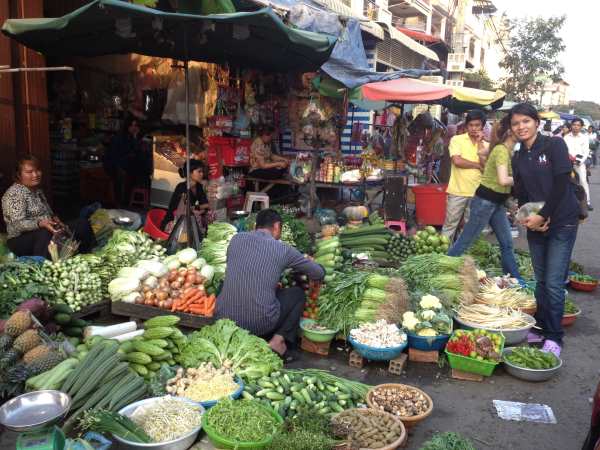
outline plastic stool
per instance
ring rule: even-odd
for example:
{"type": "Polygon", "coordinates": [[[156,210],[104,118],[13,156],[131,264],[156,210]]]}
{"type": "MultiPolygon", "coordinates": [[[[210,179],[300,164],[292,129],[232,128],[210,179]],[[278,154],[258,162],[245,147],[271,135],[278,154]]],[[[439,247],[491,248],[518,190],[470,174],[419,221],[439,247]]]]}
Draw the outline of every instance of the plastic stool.
{"type": "Polygon", "coordinates": [[[386,228],[395,229],[399,229],[403,235],[406,235],[407,230],[406,229],[406,222],[403,220],[398,221],[390,220],[384,223],[386,228]]]}
{"type": "Polygon", "coordinates": [[[145,188],[134,188],[131,193],[129,205],[131,207],[135,206],[139,206],[143,208],[149,208],[149,190],[145,188]]]}
{"type": "Polygon", "coordinates": [[[251,213],[253,208],[254,203],[262,203],[262,209],[266,209],[269,208],[269,198],[268,194],[260,192],[247,192],[246,195],[244,207],[245,212],[251,213]]]}

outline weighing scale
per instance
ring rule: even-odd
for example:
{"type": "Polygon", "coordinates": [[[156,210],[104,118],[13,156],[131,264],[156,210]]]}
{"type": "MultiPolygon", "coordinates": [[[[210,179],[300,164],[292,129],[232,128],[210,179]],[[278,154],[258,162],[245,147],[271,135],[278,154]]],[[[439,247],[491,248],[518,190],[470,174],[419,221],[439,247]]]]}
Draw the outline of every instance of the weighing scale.
{"type": "Polygon", "coordinates": [[[37,431],[25,432],[19,434],[16,445],[16,450],[63,450],[65,446],[65,437],[61,429],[55,426],[50,429],[45,429],[37,431]]]}
{"type": "Polygon", "coordinates": [[[9,430],[19,433],[16,444],[16,450],[63,450],[65,446],[65,437],[61,430],[54,425],[66,416],[71,406],[71,399],[67,394],[54,390],[42,390],[27,393],[14,398],[4,403],[0,408],[0,423],[9,430]]]}

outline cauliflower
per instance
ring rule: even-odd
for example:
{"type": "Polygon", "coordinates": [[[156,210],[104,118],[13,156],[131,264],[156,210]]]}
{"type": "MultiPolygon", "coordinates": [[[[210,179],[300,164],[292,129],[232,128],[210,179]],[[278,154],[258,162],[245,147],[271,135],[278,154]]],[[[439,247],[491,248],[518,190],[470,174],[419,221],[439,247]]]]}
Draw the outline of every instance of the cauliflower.
{"type": "Polygon", "coordinates": [[[419,321],[413,312],[408,312],[403,315],[402,325],[405,328],[410,331],[414,331],[416,327],[419,323],[419,321]]]}
{"type": "Polygon", "coordinates": [[[426,295],[422,296],[419,304],[421,308],[426,309],[442,309],[442,304],[440,300],[436,297],[432,295],[426,295]]]}
{"type": "Polygon", "coordinates": [[[426,310],[422,310],[419,314],[420,318],[424,321],[430,321],[436,316],[436,312],[430,309],[424,309],[426,310]]]}
{"type": "Polygon", "coordinates": [[[430,328],[426,328],[419,330],[417,334],[419,336],[429,337],[433,337],[437,336],[437,332],[434,329],[430,328]]]}

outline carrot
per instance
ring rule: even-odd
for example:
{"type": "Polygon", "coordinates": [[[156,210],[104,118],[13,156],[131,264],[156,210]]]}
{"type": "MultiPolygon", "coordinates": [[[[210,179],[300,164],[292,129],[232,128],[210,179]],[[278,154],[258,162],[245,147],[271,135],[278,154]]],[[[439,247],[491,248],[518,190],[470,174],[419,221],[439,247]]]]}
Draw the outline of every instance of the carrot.
{"type": "Polygon", "coordinates": [[[206,302],[206,310],[212,313],[214,311],[216,303],[216,298],[213,293],[211,296],[209,296],[206,302]]]}
{"type": "Polygon", "coordinates": [[[202,298],[203,297],[201,293],[199,292],[196,293],[196,294],[190,297],[183,302],[181,306],[182,308],[186,308],[202,298]]]}

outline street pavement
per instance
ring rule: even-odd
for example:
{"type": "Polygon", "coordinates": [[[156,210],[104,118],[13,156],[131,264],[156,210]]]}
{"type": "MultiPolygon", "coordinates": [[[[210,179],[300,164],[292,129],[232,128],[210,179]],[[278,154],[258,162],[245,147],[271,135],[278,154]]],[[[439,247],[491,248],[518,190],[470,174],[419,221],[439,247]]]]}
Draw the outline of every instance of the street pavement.
{"type": "MultiPolygon", "coordinates": [[[[430,395],[435,403],[432,415],[414,429],[409,436],[407,449],[416,450],[436,432],[456,431],[468,436],[478,450],[494,449],[499,450],[580,450],[587,433],[591,411],[591,400],[596,386],[600,379],[600,293],[587,294],[570,291],[569,294],[582,309],[582,313],[574,325],[567,329],[563,352],[564,366],[556,377],[546,382],[534,383],[519,380],[504,372],[501,366],[497,367],[493,375],[482,382],[457,381],[449,377],[449,368],[431,364],[409,362],[402,376],[388,376],[384,366],[370,363],[362,370],[348,367],[346,353],[336,351],[332,357],[325,359],[304,355],[291,365],[298,367],[316,367],[333,370],[339,375],[373,384],[392,382],[404,383],[420,387],[430,395]],[[545,404],[551,407],[556,417],[557,424],[542,424],[527,422],[506,421],[498,418],[492,400],[501,400],[545,404]]],[[[580,228],[573,259],[584,266],[587,273],[600,277],[600,238],[600,168],[593,172],[591,187],[592,202],[596,198],[598,209],[590,213],[590,218],[580,228]]],[[[524,238],[518,238],[517,245],[521,247],[527,246],[524,238]]]]}

